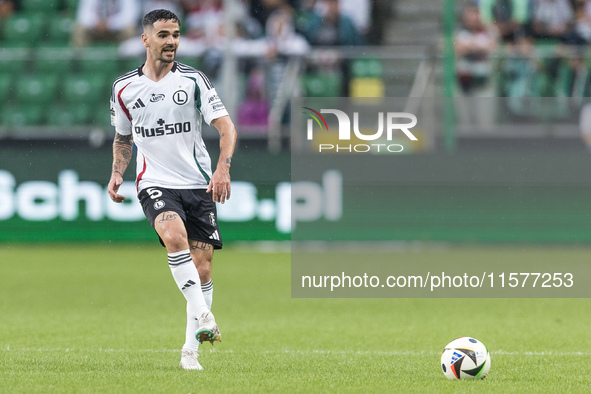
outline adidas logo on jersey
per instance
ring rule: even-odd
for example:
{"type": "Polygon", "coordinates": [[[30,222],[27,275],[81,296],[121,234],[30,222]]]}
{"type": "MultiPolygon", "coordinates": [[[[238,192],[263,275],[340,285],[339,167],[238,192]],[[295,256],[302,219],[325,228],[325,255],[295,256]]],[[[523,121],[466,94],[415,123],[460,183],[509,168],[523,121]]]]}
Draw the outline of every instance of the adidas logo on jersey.
{"type": "Polygon", "coordinates": [[[217,240],[219,241],[220,239],[218,231],[217,230],[211,235],[210,235],[209,239],[217,240]]]}
{"type": "Polygon", "coordinates": [[[145,107],[145,105],[139,97],[132,108],[133,109],[138,109],[144,107],[145,107]]]}

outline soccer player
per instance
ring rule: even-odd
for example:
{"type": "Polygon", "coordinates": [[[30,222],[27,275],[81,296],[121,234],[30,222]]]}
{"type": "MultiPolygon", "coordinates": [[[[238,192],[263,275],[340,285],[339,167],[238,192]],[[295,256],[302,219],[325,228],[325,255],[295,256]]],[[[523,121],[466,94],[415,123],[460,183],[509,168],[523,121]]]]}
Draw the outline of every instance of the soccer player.
{"type": "Polygon", "coordinates": [[[216,202],[223,203],[230,198],[230,166],[236,140],[236,130],[224,106],[208,78],[200,71],[175,61],[180,35],[180,22],[175,14],[167,10],[156,10],[144,15],[142,41],[147,53],[145,64],[117,78],[113,85],[111,99],[111,121],[116,131],[113,146],[113,163],[108,192],[114,202],[120,203],[126,198],[117,192],[123,181],[122,177],[132,157],[132,143],[137,145],[136,169],[138,197],[148,220],[155,230],[168,254],[168,261],[174,280],[187,301],[187,316],[186,339],[182,349],[180,367],[189,370],[202,370],[197,358],[198,343],[221,341],[221,336],[211,310],[213,283],[211,277],[213,250],[222,248],[222,240],[216,218],[216,202]],[[211,161],[201,135],[201,117],[220,132],[220,155],[215,171],[211,171],[211,161]]]}

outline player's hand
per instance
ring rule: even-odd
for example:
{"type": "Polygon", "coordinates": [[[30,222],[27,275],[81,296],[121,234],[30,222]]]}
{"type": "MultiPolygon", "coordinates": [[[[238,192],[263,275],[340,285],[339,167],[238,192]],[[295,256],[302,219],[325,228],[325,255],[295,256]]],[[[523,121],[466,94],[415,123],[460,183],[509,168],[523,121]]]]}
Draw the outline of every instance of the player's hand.
{"type": "Polygon", "coordinates": [[[218,165],[218,167],[212,176],[206,191],[208,193],[212,192],[212,197],[214,202],[225,203],[225,201],[229,199],[231,194],[230,175],[228,169],[220,168],[218,165]]]}
{"type": "Polygon", "coordinates": [[[108,193],[113,202],[119,203],[123,202],[126,198],[122,195],[118,194],[119,188],[123,182],[123,178],[119,173],[115,172],[112,175],[108,185],[108,193]]]}

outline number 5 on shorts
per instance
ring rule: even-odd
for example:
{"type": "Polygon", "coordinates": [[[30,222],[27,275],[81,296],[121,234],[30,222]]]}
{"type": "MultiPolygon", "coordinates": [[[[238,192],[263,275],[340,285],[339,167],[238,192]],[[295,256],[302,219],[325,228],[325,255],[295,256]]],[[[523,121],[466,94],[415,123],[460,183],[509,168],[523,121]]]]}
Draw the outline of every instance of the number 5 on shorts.
{"type": "Polygon", "coordinates": [[[146,191],[149,195],[151,199],[155,199],[160,197],[162,196],[162,192],[160,190],[153,188],[148,188],[150,189],[146,189],[146,191]]]}

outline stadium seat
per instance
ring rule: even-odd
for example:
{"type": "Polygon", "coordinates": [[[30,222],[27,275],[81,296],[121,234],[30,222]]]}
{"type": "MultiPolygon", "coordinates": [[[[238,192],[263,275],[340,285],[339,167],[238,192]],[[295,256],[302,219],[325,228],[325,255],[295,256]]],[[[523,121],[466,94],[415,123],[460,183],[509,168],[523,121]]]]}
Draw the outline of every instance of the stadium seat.
{"type": "Polygon", "coordinates": [[[55,15],[50,21],[49,24],[48,35],[49,43],[53,45],[66,45],[69,43],[74,24],[75,22],[73,17],[65,16],[59,16],[55,15]]]}
{"type": "Polygon", "coordinates": [[[11,86],[11,76],[8,74],[0,74],[0,102],[2,102],[4,106],[9,100],[10,96],[9,94],[11,86]]]}
{"type": "Polygon", "coordinates": [[[84,73],[90,75],[100,74],[110,78],[118,76],[119,69],[118,68],[118,51],[117,46],[108,46],[106,47],[92,47],[84,48],[79,57],[80,65],[80,70],[84,73]]]}
{"type": "Polygon", "coordinates": [[[382,65],[380,61],[376,59],[365,59],[355,59],[351,64],[351,71],[352,77],[361,78],[381,78],[383,73],[383,69],[382,65]]]}
{"type": "Polygon", "coordinates": [[[99,74],[95,75],[91,74],[83,74],[81,75],[69,76],[64,83],[64,97],[66,102],[70,104],[78,103],[95,104],[103,101],[106,103],[109,97],[107,89],[106,80],[105,76],[99,74]]]}
{"type": "Polygon", "coordinates": [[[91,112],[89,105],[83,103],[81,104],[71,104],[64,107],[59,106],[53,108],[48,115],[48,124],[55,126],[64,126],[85,125],[89,124],[91,112]]]}
{"type": "Polygon", "coordinates": [[[22,75],[17,82],[17,98],[21,104],[36,104],[48,106],[52,104],[56,99],[57,83],[58,81],[56,76],[52,75],[46,75],[35,74],[31,75],[22,75]]]}
{"type": "Polygon", "coordinates": [[[64,3],[68,14],[73,15],[76,13],[78,6],[79,0],[62,0],[64,3]]]}
{"type": "Polygon", "coordinates": [[[29,67],[31,52],[28,48],[2,48],[2,54],[0,57],[0,73],[14,76],[22,73],[26,71],[29,67]]]}
{"type": "Polygon", "coordinates": [[[350,82],[350,97],[384,97],[385,93],[385,86],[383,80],[378,78],[353,78],[350,82]]]}
{"type": "Polygon", "coordinates": [[[340,74],[336,73],[312,73],[304,76],[302,80],[305,93],[307,97],[340,97],[342,93],[342,79],[340,74]]]}
{"type": "Polygon", "coordinates": [[[110,121],[110,115],[108,105],[106,106],[102,106],[91,114],[91,121],[94,126],[101,127],[112,130],[112,127],[110,121]]]}
{"type": "Polygon", "coordinates": [[[41,124],[43,119],[44,110],[42,105],[23,105],[19,106],[5,106],[2,110],[0,120],[2,126],[9,127],[29,126],[33,126],[41,124]]]}
{"type": "Polygon", "coordinates": [[[32,14],[20,13],[14,15],[7,19],[4,29],[4,35],[3,46],[15,47],[24,46],[30,47],[37,45],[40,41],[45,29],[46,23],[46,19],[43,14],[32,14]]]}
{"type": "Polygon", "coordinates": [[[145,56],[141,58],[130,58],[120,59],[119,70],[119,74],[121,75],[127,72],[137,68],[145,62],[145,56]]]}
{"type": "Polygon", "coordinates": [[[34,65],[34,69],[36,73],[65,75],[71,72],[73,68],[74,50],[68,47],[43,47],[36,50],[36,59],[34,65]]]}
{"type": "Polygon", "coordinates": [[[60,6],[60,2],[55,0],[50,1],[46,0],[20,0],[22,10],[26,12],[42,12],[50,14],[56,12],[60,6]]]}

